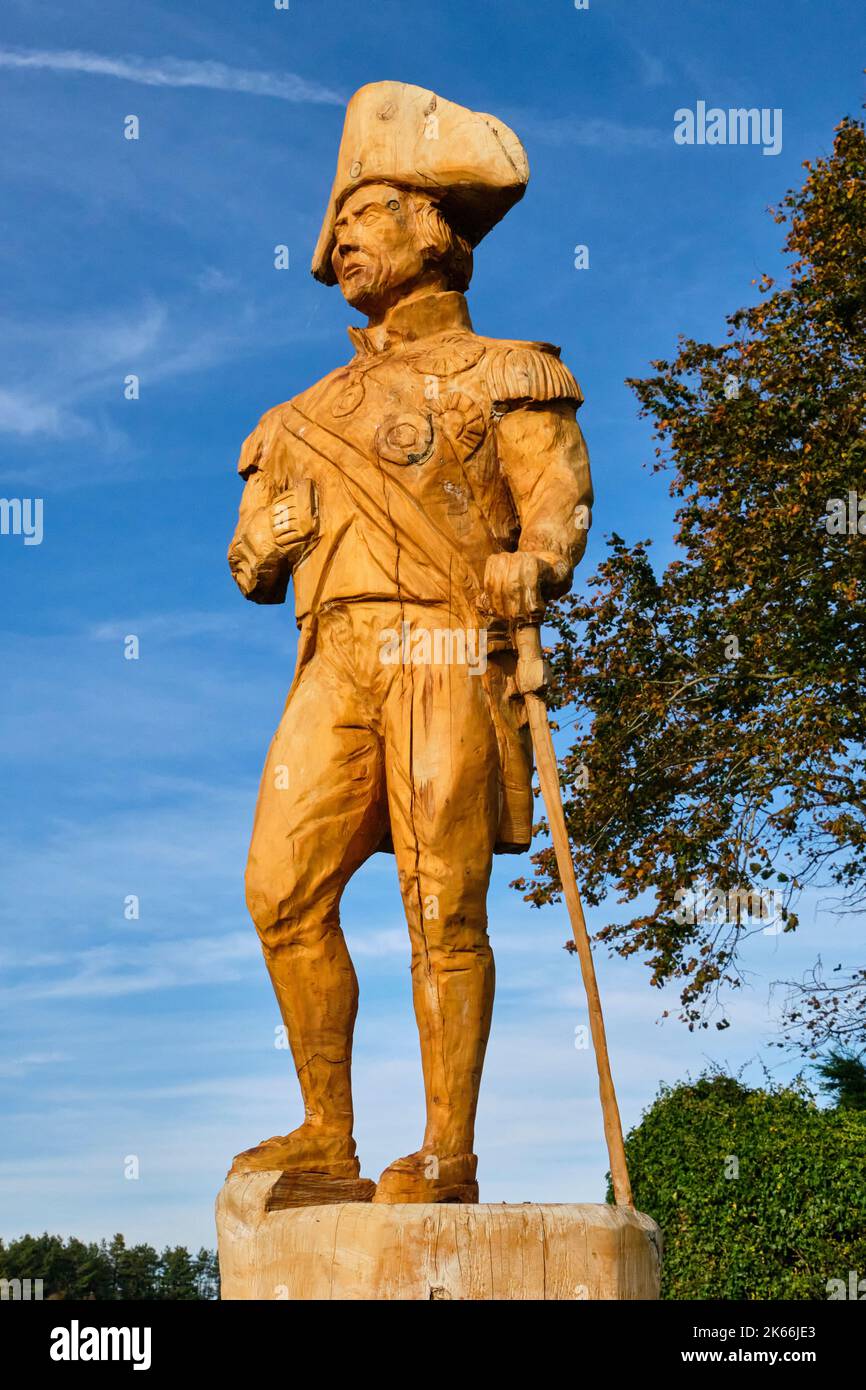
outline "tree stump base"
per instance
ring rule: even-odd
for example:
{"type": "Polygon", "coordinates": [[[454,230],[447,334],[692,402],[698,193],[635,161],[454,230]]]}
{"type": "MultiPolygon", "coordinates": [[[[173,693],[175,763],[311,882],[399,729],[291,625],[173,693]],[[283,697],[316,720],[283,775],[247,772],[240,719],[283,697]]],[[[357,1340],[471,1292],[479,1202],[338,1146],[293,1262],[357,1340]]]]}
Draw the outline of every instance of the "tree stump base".
{"type": "Polygon", "coordinates": [[[600,1204],[376,1204],[355,1201],[312,1206],[275,1207],[271,1199],[280,1171],[233,1175],[218,1195],[216,1211],[222,1291],[224,1300],[478,1300],[555,1301],[580,1299],[653,1300],[659,1297],[661,1234],[653,1219],[632,1209],[600,1204]]]}

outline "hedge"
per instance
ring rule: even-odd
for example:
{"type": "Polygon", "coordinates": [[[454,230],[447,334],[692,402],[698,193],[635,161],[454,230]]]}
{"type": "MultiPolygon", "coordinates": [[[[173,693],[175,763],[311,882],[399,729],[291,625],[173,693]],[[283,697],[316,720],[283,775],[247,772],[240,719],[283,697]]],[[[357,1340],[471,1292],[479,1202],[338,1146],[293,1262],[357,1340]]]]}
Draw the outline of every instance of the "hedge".
{"type": "Polygon", "coordinates": [[[663,1299],[782,1299],[815,1300],[851,1296],[850,1286],[864,1280],[860,1296],[866,1299],[866,1111],[819,1107],[804,1086],[750,1089],[731,1076],[707,1073],[694,1082],[661,1088],[657,1098],[625,1141],[636,1205],[655,1219],[664,1233],[663,1299]]]}

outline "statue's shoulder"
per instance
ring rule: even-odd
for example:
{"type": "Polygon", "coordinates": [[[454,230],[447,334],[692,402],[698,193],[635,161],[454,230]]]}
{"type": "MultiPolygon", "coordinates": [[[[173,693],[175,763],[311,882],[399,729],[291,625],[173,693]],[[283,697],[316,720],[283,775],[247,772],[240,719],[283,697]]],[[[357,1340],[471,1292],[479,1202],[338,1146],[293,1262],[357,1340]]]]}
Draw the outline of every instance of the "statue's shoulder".
{"type": "Polygon", "coordinates": [[[265,472],[274,462],[281,448],[285,446],[283,416],[289,405],[310,406],[336,380],[345,375],[347,368],[343,366],[332,371],[313,385],[287,400],[268,409],[261,417],[257,425],[244,442],[238,462],[238,471],[244,479],[256,470],[265,472]]]}
{"type": "MultiPolygon", "coordinates": [[[[288,404],[296,405],[301,409],[312,407],[318,402],[321,397],[328,395],[332,388],[349,380],[351,376],[352,360],[333,369],[324,376],[294,396],[288,404]]],[[[286,406],[282,406],[277,410],[284,410],[286,406]]]]}
{"type": "Polygon", "coordinates": [[[568,400],[581,405],[583,396],[577,381],[561,359],[559,348],[548,343],[486,337],[467,330],[451,330],[428,338],[408,350],[402,359],[422,374],[458,380],[466,372],[484,384],[494,405],[532,401],[538,402],[568,400]]]}
{"type": "Polygon", "coordinates": [[[276,405],[265,412],[243,443],[238,461],[238,471],[245,480],[254,472],[264,471],[266,463],[272,452],[275,439],[278,435],[280,427],[280,413],[284,406],[276,405]]]}
{"type": "Polygon", "coordinates": [[[484,366],[486,382],[494,404],[512,405],[523,402],[571,401],[579,406],[583,401],[583,394],[573,374],[561,359],[560,348],[548,342],[485,338],[480,340],[485,345],[484,366]]]}

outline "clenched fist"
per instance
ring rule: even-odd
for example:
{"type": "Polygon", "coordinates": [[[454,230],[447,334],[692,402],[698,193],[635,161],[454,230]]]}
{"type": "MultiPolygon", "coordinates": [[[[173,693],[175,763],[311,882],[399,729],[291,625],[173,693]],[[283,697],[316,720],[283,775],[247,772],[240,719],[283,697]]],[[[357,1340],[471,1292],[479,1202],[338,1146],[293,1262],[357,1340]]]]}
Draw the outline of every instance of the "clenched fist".
{"type": "Polygon", "coordinates": [[[289,551],[305,544],[317,534],[318,522],[315,491],[311,480],[303,480],[299,485],[282,493],[270,506],[271,524],[275,541],[282,550],[289,551]]]}
{"type": "Polygon", "coordinates": [[[545,607],[545,587],[561,578],[556,565],[541,555],[521,551],[497,553],[488,557],[485,568],[484,583],[485,596],[492,611],[499,616],[509,618],[521,618],[538,621],[542,615],[545,607]]]}

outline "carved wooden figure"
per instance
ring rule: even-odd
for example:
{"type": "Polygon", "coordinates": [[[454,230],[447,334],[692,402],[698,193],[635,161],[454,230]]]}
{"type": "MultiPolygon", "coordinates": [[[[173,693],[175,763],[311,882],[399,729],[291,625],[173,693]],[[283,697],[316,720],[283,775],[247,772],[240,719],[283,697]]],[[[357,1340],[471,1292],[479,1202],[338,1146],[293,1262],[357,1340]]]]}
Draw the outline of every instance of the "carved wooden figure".
{"type": "Polygon", "coordinates": [[[519,676],[516,646],[521,624],[537,623],[549,598],[566,592],[585,545],[592,498],[587,452],[576,417],[582,392],[554,346],[544,343],[493,339],[475,333],[466,302],[475,246],[525,191],[529,167],[520,141],[504,124],[410,85],[383,81],[362,88],[349,103],[334,183],[313,263],[315,278],[339,289],[368,322],[349,331],[354,354],[349,362],[263,417],[242,448],[239,467],[245,486],[228,560],[243,595],[258,603],[282,603],[291,579],[300,634],[296,675],[264,768],[247,868],[247,896],[289,1039],[306,1109],[302,1126],[236,1156],[231,1173],[280,1173],[279,1206],[371,1200],[377,1203],[473,1203],[478,1201],[474,1124],[494,995],[494,963],[487,930],[486,898],[493,854],[524,851],[530,844],[532,749],[525,702],[541,683],[530,676],[533,646],[519,676]],[[351,1058],[358,986],[340,924],[340,898],[354,871],[381,848],[394,853],[411,944],[413,993],[425,1086],[427,1123],[417,1151],[394,1159],[374,1184],[362,1179],[353,1136],[351,1058]]]}

